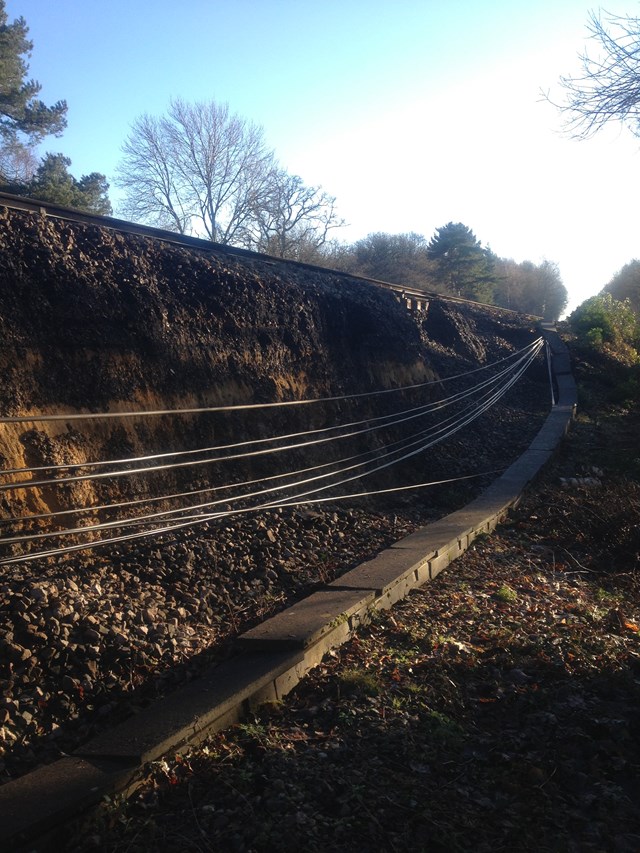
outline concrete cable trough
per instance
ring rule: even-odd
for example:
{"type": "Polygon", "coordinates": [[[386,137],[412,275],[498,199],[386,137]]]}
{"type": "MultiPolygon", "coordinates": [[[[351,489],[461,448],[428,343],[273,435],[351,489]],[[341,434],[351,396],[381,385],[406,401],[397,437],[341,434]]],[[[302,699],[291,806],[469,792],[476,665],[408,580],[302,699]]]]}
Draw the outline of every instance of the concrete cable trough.
{"type": "MultiPolygon", "coordinates": [[[[411,534],[303,600],[237,638],[237,655],[111,730],[96,736],[73,754],[0,787],[0,850],[15,850],[31,839],[43,838],[50,830],[109,795],[133,790],[141,778],[145,764],[242,719],[250,711],[265,701],[283,698],[329,650],[343,643],[377,610],[389,608],[411,590],[434,578],[469,547],[478,535],[491,532],[519,502],[526,487],[552,455],[571,423],[576,404],[576,386],[570,370],[569,354],[552,324],[540,324],[552,354],[552,371],[557,401],[532,444],[493,484],[467,506],[411,534]]],[[[32,840],[29,851],[44,849],[32,840]]]]}

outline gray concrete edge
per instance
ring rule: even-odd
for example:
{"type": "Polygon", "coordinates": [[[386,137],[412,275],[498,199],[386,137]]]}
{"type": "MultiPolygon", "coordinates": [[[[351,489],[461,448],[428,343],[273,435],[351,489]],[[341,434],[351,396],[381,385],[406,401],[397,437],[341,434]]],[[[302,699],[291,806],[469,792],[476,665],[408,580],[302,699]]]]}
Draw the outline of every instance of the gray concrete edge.
{"type": "MultiPolygon", "coordinates": [[[[238,721],[264,702],[282,699],[329,650],[347,642],[360,625],[367,623],[374,612],[387,608],[438,575],[470,546],[479,535],[490,533],[519,502],[527,486],[551,456],[568,429],[575,412],[577,394],[573,377],[562,373],[559,399],[529,447],[507,470],[470,504],[403,538],[369,562],[360,565],[327,586],[326,590],[350,589],[368,591],[361,607],[331,620],[313,643],[301,650],[282,648],[272,642],[263,651],[252,642],[250,652],[243,652],[106,733],[101,734],[77,750],[75,754],[38,769],[0,787],[0,849],[16,849],[114,794],[133,792],[143,776],[145,763],[193,743],[238,721]]],[[[551,337],[553,354],[569,354],[556,332],[542,325],[543,335],[551,337]]],[[[31,843],[28,850],[36,852],[38,848],[31,843]]]]}

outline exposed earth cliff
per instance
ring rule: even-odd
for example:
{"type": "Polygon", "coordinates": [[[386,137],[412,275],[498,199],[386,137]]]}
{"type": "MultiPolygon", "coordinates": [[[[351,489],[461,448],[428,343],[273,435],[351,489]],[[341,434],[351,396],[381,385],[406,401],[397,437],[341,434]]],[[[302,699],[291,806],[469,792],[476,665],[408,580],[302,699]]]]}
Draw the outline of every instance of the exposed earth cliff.
{"type": "MultiPolygon", "coordinates": [[[[361,421],[435,400],[459,387],[439,381],[512,355],[538,335],[530,318],[432,299],[427,311],[412,315],[391,293],[359,280],[263,259],[239,259],[224,253],[189,250],[96,227],[5,210],[0,215],[0,417],[193,408],[346,395],[438,381],[413,391],[281,409],[110,420],[0,423],[0,469],[41,468],[32,476],[50,477],[48,466],[180,452],[361,421]]],[[[69,749],[111,718],[152,697],[220,651],[227,638],[308,589],[339,574],[470,493],[460,485],[455,492],[413,492],[384,503],[368,501],[303,510],[274,510],[107,548],[0,567],[0,643],[2,647],[0,718],[5,779],[69,749]]],[[[8,519],[92,507],[104,508],[62,517],[60,526],[109,520],[107,504],[273,476],[274,462],[267,456],[222,466],[177,467],[135,476],[83,479],[60,486],[6,488],[31,476],[28,472],[2,473],[0,480],[0,536],[41,531],[46,518],[8,525],[8,519]]],[[[549,403],[545,369],[541,357],[502,402],[451,439],[346,491],[384,488],[501,468],[530,442],[549,403]]],[[[405,433],[395,424],[382,439],[375,431],[356,437],[350,447],[319,444],[292,452],[290,470],[328,464],[351,454],[374,453],[405,433]]],[[[1,547],[0,558],[24,553],[20,542],[1,547]]]]}
{"type": "MultiPolygon", "coordinates": [[[[433,300],[426,315],[412,316],[393,294],[357,280],[261,260],[240,260],[228,255],[181,249],[154,241],[24,213],[4,211],[0,225],[0,414],[13,415],[161,409],[264,402],[356,393],[419,383],[491,362],[521,347],[535,337],[531,320],[433,300]]],[[[348,419],[349,401],[338,407],[278,410],[229,419],[204,417],[125,421],[0,425],[0,462],[4,468],[110,458],[202,446],[234,436],[248,438],[259,416],[261,434],[291,431],[348,419]]],[[[12,494],[10,513],[27,503],[32,511],[49,500],[41,491],[12,494]]],[[[55,503],[96,498],[89,484],[69,489],[55,503]]],[[[375,398],[356,409],[360,417],[383,412],[386,401],[375,398]]],[[[110,482],[98,497],[113,497],[116,484],[110,482]]]]}

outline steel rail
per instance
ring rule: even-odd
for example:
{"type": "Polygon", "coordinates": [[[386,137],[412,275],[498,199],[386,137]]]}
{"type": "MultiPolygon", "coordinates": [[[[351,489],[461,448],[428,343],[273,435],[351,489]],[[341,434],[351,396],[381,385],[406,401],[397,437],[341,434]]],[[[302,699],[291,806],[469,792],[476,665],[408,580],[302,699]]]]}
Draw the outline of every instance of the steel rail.
{"type": "Polygon", "coordinates": [[[541,316],[529,314],[500,306],[492,305],[447,294],[405,286],[313,264],[278,257],[204,239],[120,219],[115,217],[98,215],[35,199],[0,192],[0,206],[55,219],[106,228],[124,234],[145,237],[186,248],[194,249],[213,254],[220,254],[252,260],[272,265],[280,264],[359,281],[392,291],[401,298],[406,297],[425,300],[432,299],[477,306],[490,310],[541,320],[541,316]]]}

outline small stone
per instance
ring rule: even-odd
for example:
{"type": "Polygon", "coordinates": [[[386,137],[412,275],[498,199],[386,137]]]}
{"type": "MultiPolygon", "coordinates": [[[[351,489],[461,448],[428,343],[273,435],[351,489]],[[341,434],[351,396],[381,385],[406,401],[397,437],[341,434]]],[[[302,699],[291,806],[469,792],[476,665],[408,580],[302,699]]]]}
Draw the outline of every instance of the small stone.
{"type": "Polygon", "coordinates": [[[28,649],[16,643],[5,643],[3,651],[7,658],[13,663],[20,663],[26,661],[32,656],[32,652],[28,649]]]}
{"type": "Polygon", "coordinates": [[[84,633],[84,636],[87,641],[91,643],[98,643],[101,637],[100,633],[96,630],[92,628],[87,628],[84,633]]]}
{"type": "Polygon", "coordinates": [[[34,587],[29,593],[33,601],[39,604],[45,604],[48,600],[48,596],[46,592],[42,589],[38,587],[34,587]]]}
{"type": "Polygon", "coordinates": [[[68,675],[65,675],[62,680],[62,688],[66,693],[77,691],[78,683],[75,679],[68,675]]]}
{"type": "Polygon", "coordinates": [[[151,608],[147,608],[142,610],[140,615],[143,622],[149,625],[153,624],[157,619],[157,612],[151,608]]]}
{"type": "Polygon", "coordinates": [[[521,685],[531,681],[531,677],[519,669],[513,669],[508,673],[508,677],[512,684],[521,685]]]}

